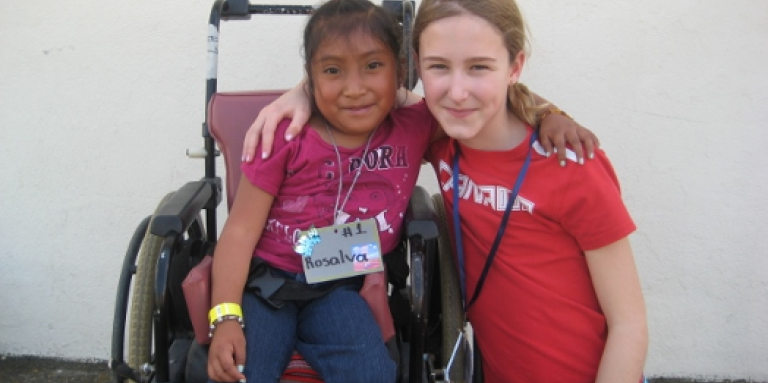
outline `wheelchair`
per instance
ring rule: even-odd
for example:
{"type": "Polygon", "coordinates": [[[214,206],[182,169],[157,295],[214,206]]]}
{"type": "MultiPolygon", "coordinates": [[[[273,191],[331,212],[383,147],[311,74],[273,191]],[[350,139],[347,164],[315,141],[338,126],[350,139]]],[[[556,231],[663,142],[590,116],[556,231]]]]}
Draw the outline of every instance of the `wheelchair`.
{"type": "MultiPolygon", "coordinates": [[[[215,0],[209,19],[209,74],[206,86],[206,115],[203,130],[204,149],[199,156],[205,160],[204,178],[189,182],[164,197],[153,213],[141,220],[129,242],[118,284],[114,315],[110,363],[114,383],[133,381],[139,383],[188,383],[207,382],[207,346],[197,342],[181,286],[185,276],[208,255],[212,255],[217,239],[217,209],[225,197],[230,208],[240,176],[241,146],[245,133],[262,108],[279,96],[283,91],[261,91],[217,93],[216,64],[220,21],[247,20],[254,15],[307,15],[313,11],[313,6],[293,5],[254,5],[245,0],[215,0]],[[216,174],[216,156],[224,156],[226,167],[226,182],[216,174]]],[[[430,383],[446,381],[461,381],[461,363],[454,363],[450,380],[445,375],[445,367],[451,357],[453,346],[464,319],[455,267],[439,196],[432,197],[418,185],[411,198],[401,241],[397,249],[386,256],[390,306],[396,332],[388,346],[393,357],[398,363],[398,383],[430,383]]],[[[316,373],[295,354],[283,376],[281,382],[322,382],[316,373]]],[[[414,13],[412,0],[384,2],[397,14],[408,42],[414,13]]],[[[411,90],[416,82],[410,52],[405,54],[408,65],[406,85],[411,90]]],[[[473,381],[482,381],[476,373],[473,381]]]]}

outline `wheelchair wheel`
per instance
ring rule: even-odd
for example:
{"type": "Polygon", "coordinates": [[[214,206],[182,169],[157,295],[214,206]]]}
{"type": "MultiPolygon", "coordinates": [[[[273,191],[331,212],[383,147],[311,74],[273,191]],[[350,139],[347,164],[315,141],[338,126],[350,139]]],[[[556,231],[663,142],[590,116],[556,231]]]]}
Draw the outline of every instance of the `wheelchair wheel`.
{"type": "MultiPolygon", "coordinates": [[[[464,319],[458,273],[448,231],[449,222],[441,194],[434,194],[432,198],[438,220],[439,235],[438,239],[439,267],[441,286],[441,298],[442,340],[441,361],[444,368],[447,364],[453,351],[454,345],[463,326],[464,319]]],[[[451,373],[450,382],[464,382],[464,355],[456,355],[451,373]]]]}
{"type": "MultiPolygon", "coordinates": [[[[128,365],[141,371],[143,366],[150,364],[152,349],[152,311],[154,303],[154,289],[155,271],[157,259],[164,239],[150,233],[151,221],[143,240],[138,257],[134,279],[128,333],[128,365]]],[[[158,207],[164,203],[172,196],[171,192],[163,198],[158,207]]]]}
{"type": "Polygon", "coordinates": [[[129,243],[128,249],[124,258],[120,277],[117,290],[117,295],[113,322],[111,360],[109,365],[114,371],[113,377],[114,377],[113,383],[124,383],[127,376],[134,376],[132,371],[125,365],[124,360],[125,331],[132,278],[135,272],[137,258],[149,224],[151,216],[146,216],[137,227],[129,243]]]}

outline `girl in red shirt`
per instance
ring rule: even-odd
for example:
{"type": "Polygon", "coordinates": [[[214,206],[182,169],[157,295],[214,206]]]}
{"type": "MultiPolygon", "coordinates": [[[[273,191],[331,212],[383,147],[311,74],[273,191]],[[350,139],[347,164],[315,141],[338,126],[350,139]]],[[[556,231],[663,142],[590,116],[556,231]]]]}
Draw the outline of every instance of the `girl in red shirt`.
{"type": "MultiPolygon", "coordinates": [[[[452,236],[459,258],[465,301],[483,359],[484,377],[489,383],[526,382],[639,382],[647,349],[647,325],[642,291],[628,237],[635,227],[621,199],[618,180],[603,151],[594,151],[595,160],[587,166],[562,166],[570,162],[581,163],[577,148],[559,150],[560,162],[547,159],[549,132],[533,130],[542,114],[542,106],[518,80],[525,64],[526,28],[514,0],[422,0],[415,22],[413,41],[428,108],[449,137],[433,141],[427,156],[436,170],[449,217],[455,214],[452,236]]],[[[265,111],[254,124],[243,153],[252,156],[258,130],[287,115],[294,115],[293,125],[301,124],[306,107],[295,107],[307,103],[299,87],[265,111]]],[[[268,146],[272,139],[265,137],[262,147],[268,146]]]]}

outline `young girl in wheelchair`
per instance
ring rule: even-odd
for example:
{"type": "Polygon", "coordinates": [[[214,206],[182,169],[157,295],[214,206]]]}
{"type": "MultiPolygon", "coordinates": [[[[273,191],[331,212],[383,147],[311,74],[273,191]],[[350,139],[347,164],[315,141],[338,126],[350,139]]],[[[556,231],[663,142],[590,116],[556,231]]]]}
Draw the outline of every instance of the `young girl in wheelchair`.
{"type": "MultiPolygon", "coordinates": [[[[566,166],[548,159],[540,140],[546,134],[532,129],[541,117],[541,108],[518,80],[525,62],[525,26],[514,0],[422,0],[416,19],[413,36],[427,105],[449,137],[432,143],[426,156],[436,169],[458,257],[464,301],[483,357],[483,374],[486,382],[616,382],[635,383],[641,380],[647,344],[647,330],[642,292],[628,237],[636,229],[620,197],[617,177],[603,151],[595,151],[595,161],[586,166],[566,166]]],[[[242,153],[253,156],[255,139],[263,124],[267,133],[276,116],[302,116],[291,109],[307,110],[301,91],[295,90],[268,108],[255,122],[242,153]]],[[[579,162],[576,154],[562,150],[568,161],[579,162]]]]}
{"type": "Polygon", "coordinates": [[[403,34],[390,12],[363,0],[341,0],[324,3],[310,18],[304,32],[305,66],[314,109],[305,130],[289,143],[275,145],[273,156],[242,164],[242,180],[213,257],[212,340],[209,351],[208,372],[211,381],[277,382],[296,349],[326,382],[372,382],[393,383],[396,379],[396,363],[391,359],[371,310],[359,294],[365,274],[383,269],[381,257],[397,245],[408,200],[416,183],[421,160],[437,128],[424,104],[398,108],[397,91],[404,79],[403,66],[399,56],[403,34]],[[301,283],[312,298],[276,302],[245,290],[252,259],[268,266],[270,277],[301,283]]]}

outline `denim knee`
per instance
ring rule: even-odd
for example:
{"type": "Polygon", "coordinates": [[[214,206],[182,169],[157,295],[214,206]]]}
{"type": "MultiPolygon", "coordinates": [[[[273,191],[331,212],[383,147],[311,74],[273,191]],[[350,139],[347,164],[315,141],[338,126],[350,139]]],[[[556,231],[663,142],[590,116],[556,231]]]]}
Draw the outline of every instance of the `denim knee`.
{"type": "Polygon", "coordinates": [[[288,364],[296,343],[296,323],[297,311],[296,306],[290,303],[277,310],[264,303],[252,293],[246,292],[243,297],[243,314],[245,322],[246,352],[245,374],[248,382],[277,382],[288,364]]]}
{"type": "Polygon", "coordinates": [[[299,342],[297,346],[299,351],[310,365],[314,368],[326,383],[357,383],[361,382],[372,383],[392,383],[396,382],[397,367],[383,343],[366,345],[359,348],[334,347],[309,345],[299,342]]]}
{"type": "Polygon", "coordinates": [[[355,286],[342,286],[323,297],[315,300],[303,307],[299,315],[299,341],[296,346],[308,363],[314,367],[326,383],[355,383],[359,382],[392,383],[396,380],[396,363],[392,360],[382,339],[380,330],[367,304],[360,296],[355,286]]]}
{"type": "MultiPolygon", "coordinates": [[[[396,379],[397,367],[396,363],[391,358],[385,348],[383,353],[378,352],[360,361],[361,365],[356,365],[356,368],[346,370],[344,374],[344,379],[339,382],[357,382],[378,383],[395,383],[396,379]]],[[[329,380],[325,383],[332,383],[329,380]]]]}

